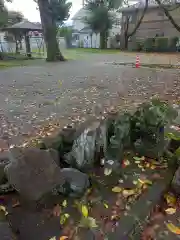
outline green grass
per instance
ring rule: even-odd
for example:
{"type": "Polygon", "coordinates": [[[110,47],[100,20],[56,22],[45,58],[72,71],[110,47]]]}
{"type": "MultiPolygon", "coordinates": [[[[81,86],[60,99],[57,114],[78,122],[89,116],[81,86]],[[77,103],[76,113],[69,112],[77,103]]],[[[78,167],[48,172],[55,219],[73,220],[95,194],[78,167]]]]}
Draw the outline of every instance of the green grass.
{"type": "Polygon", "coordinates": [[[14,67],[23,66],[38,65],[39,65],[44,61],[41,59],[34,59],[24,60],[20,60],[14,59],[16,60],[0,60],[0,70],[3,69],[14,67]]]}
{"type": "Polygon", "coordinates": [[[8,60],[10,61],[7,60],[3,61],[5,60],[1,60],[0,63],[0,69],[10,68],[11,67],[22,66],[26,66],[25,61],[13,60],[8,60]]]}

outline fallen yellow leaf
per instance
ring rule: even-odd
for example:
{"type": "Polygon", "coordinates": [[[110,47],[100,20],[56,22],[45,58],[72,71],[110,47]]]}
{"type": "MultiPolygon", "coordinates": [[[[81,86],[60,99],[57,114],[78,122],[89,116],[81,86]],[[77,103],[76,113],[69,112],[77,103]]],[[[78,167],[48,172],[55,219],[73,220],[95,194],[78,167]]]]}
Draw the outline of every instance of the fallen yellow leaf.
{"type": "Polygon", "coordinates": [[[135,192],[135,189],[130,189],[132,190],[123,190],[123,192],[122,193],[124,197],[127,197],[135,194],[136,190],[135,192]]]}
{"type": "Polygon", "coordinates": [[[137,185],[138,183],[135,179],[133,182],[134,185],[137,185]]]}
{"type": "Polygon", "coordinates": [[[63,207],[66,207],[67,205],[67,200],[64,200],[62,204],[63,207]]]}
{"type": "Polygon", "coordinates": [[[112,173],[112,169],[105,168],[104,173],[105,176],[107,176],[111,174],[112,173]]]}
{"type": "Polygon", "coordinates": [[[2,205],[0,205],[0,211],[3,211],[6,217],[8,214],[8,212],[7,212],[5,207],[2,205]]]}
{"type": "Polygon", "coordinates": [[[176,209],[174,208],[168,208],[164,211],[168,214],[171,215],[175,213],[176,211],[176,209]]]}
{"type": "Polygon", "coordinates": [[[153,165],[152,164],[150,168],[153,170],[156,169],[156,166],[153,165]]]}
{"type": "Polygon", "coordinates": [[[143,180],[139,179],[138,180],[141,184],[145,184],[152,185],[152,181],[151,181],[147,179],[143,180]]]}
{"type": "Polygon", "coordinates": [[[130,165],[130,161],[129,160],[125,160],[124,159],[123,164],[126,166],[130,165]]]}
{"type": "Polygon", "coordinates": [[[70,215],[66,213],[62,215],[61,214],[60,220],[60,224],[63,225],[70,216],[70,215]]]}
{"type": "Polygon", "coordinates": [[[105,203],[104,202],[104,207],[108,209],[110,207],[105,203]]]}
{"type": "Polygon", "coordinates": [[[180,235],[180,228],[171,223],[166,223],[167,228],[173,233],[178,234],[176,235],[180,235]]]}
{"type": "Polygon", "coordinates": [[[145,165],[147,169],[148,168],[150,167],[150,163],[148,163],[145,165]]]}
{"type": "Polygon", "coordinates": [[[69,238],[66,236],[62,236],[62,238],[61,236],[59,240],[64,240],[69,238]]]}
{"type": "Polygon", "coordinates": [[[176,204],[176,199],[174,195],[170,194],[165,194],[164,196],[166,200],[167,204],[172,206],[176,204]]]}
{"type": "Polygon", "coordinates": [[[117,186],[112,188],[112,192],[118,193],[122,192],[122,188],[117,186]]]}
{"type": "Polygon", "coordinates": [[[87,218],[88,216],[88,208],[84,205],[82,205],[81,210],[81,211],[83,215],[83,216],[87,218]]]}

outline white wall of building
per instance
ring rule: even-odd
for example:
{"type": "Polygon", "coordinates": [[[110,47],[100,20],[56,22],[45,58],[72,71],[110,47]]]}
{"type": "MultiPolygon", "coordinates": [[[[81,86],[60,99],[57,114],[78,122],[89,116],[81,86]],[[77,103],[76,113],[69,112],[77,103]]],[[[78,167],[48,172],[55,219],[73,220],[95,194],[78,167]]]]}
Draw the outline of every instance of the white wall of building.
{"type": "MultiPolygon", "coordinates": [[[[79,10],[72,19],[73,20],[72,23],[73,29],[79,31],[86,27],[88,27],[87,26],[84,21],[84,18],[88,16],[88,11],[82,8],[82,9],[79,10]]],[[[88,39],[88,44],[83,44],[85,45],[84,47],[100,48],[100,35],[98,34],[93,34],[92,39],[92,47],[91,44],[91,38],[89,34],[81,33],[79,33],[79,38],[78,42],[76,39],[76,46],[79,46],[82,41],[84,41],[84,39],[88,39]]],[[[121,30],[121,13],[116,13],[118,12],[114,11],[112,13],[114,17],[115,15],[116,20],[112,28],[109,32],[109,38],[107,44],[109,49],[110,45],[110,39],[114,37],[116,36],[114,35],[120,34],[121,30]]]]}
{"type": "Polygon", "coordinates": [[[94,32],[92,36],[89,34],[81,33],[80,36],[80,42],[83,43],[83,47],[86,48],[99,48],[100,46],[100,38],[99,34],[95,34],[94,32]],[[90,38],[92,37],[92,39],[90,38]]]}

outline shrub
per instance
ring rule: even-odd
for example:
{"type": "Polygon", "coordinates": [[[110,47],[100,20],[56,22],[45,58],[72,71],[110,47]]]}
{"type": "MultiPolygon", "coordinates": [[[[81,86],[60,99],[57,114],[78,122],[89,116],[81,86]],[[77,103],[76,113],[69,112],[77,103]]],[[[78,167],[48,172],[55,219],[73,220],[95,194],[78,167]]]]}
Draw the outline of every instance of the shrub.
{"type": "Polygon", "coordinates": [[[176,45],[178,41],[179,38],[177,37],[171,37],[173,38],[169,38],[168,45],[168,50],[171,52],[175,52],[177,49],[176,45]]]}
{"type": "Polygon", "coordinates": [[[160,52],[167,52],[168,50],[168,38],[164,37],[159,37],[155,38],[155,51],[160,52]]]}
{"type": "Polygon", "coordinates": [[[132,51],[138,51],[138,52],[143,50],[143,42],[142,41],[138,41],[134,43],[132,49],[132,51]]]}
{"type": "Polygon", "coordinates": [[[153,99],[150,103],[145,103],[140,106],[134,114],[131,119],[131,140],[134,145],[136,152],[143,156],[147,156],[151,158],[158,158],[163,154],[166,144],[164,136],[164,130],[165,126],[169,125],[177,116],[177,112],[170,106],[164,102],[157,99],[153,99]]]}
{"type": "Polygon", "coordinates": [[[145,38],[144,47],[143,45],[143,50],[147,52],[153,52],[154,50],[154,45],[155,39],[153,38],[147,38],[146,40],[145,38]]]}

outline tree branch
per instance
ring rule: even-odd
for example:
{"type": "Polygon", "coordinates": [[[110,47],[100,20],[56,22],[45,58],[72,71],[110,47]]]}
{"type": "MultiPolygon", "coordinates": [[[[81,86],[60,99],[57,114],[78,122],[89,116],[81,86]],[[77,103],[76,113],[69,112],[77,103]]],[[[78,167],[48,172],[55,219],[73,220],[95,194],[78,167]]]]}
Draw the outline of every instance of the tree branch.
{"type": "Polygon", "coordinates": [[[138,22],[136,26],[132,32],[128,34],[128,38],[134,35],[137,30],[139,27],[141,23],[148,8],[148,0],[146,0],[144,9],[143,10],[141,17],[138,22]]]}
{"type": "Polygon", "coordinates": [[[178,31],[180,32],[180,27],[175,21],[169,12],[166,8],[161,2],[160,0],[155,0],[158,4],[163,10],[166,16],[167,16],[171,23],[177,30],[178,31]]]}

